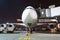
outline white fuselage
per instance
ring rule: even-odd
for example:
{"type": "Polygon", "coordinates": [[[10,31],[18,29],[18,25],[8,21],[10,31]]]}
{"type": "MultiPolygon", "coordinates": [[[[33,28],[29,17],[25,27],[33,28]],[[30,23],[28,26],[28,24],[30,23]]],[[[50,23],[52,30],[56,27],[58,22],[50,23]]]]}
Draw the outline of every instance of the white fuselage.
{"type": "Polygon", "coordinates": [[[37,14],[34,8],[30,6],[29,6],[23,11],[22,18],[23,23],[27,25],[28,28],[28,23],[31,23],[31,27],[34,27],[36,25],[37,21],[37,14]]]}

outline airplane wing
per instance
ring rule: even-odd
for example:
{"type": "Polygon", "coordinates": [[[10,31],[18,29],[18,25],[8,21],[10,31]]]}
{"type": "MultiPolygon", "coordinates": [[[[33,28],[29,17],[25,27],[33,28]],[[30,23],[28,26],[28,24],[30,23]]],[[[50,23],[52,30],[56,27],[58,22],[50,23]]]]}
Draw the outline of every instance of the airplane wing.
{"type": "Polygon", "coordinates": [[[26,27],[26,26],[28,26],[23,23],[7,23],[9,24],[20,25],[22,25],[26,27]]]}

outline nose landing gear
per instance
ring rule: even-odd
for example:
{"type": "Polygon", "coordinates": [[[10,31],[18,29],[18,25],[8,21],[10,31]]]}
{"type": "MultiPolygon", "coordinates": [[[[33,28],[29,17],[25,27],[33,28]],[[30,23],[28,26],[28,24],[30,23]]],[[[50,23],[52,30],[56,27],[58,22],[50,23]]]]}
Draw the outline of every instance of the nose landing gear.
{"type": "Polygon", "coordinates": [[[27,32],[30,32],[32,34],[33,31],[32,30],[31,23],[28,23],[29,28],[28,26],[27,28],[27,32]]]}

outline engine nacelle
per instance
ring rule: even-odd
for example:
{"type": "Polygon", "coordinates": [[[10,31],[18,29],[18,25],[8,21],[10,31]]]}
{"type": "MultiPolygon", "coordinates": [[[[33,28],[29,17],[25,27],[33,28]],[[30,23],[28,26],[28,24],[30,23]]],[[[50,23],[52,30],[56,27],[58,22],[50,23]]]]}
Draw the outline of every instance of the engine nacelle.
{"type": "Polygon", "coordinates": [[[7,32],[14,32],[15,26],[14,24],[9,24],[11,23],[7,24],[7,32]]]}
{"type": "Polygon", "coordinates": [[[3,32],[6,28],[6,24],[0,24],[0,32],[3,32]]]}

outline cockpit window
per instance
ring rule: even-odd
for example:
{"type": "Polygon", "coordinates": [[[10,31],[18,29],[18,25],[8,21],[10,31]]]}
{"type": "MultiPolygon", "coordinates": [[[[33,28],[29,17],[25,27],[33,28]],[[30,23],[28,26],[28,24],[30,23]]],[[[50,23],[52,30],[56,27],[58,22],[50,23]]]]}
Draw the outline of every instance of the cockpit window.
{"type": "Polygon", "coordinates": [[[31,8],[26,8],[29,9],[33,9],[31,8]]]}

